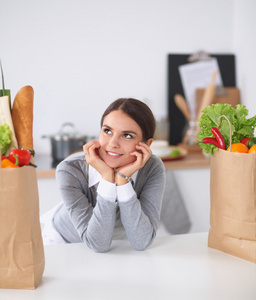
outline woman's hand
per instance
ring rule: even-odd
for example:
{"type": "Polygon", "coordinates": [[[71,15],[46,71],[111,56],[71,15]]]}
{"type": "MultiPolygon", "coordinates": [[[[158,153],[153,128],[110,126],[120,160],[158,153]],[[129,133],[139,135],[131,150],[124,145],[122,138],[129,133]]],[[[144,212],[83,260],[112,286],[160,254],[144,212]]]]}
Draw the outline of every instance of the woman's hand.
{"type": "Polygon", "coordinates": [[[114,170],[107,165],[101,158],[99,155],[98,150],[100,147],[100,145],[98,141],[91,141],[83,146],[83,150],[86,157],[86,159],[87,163],[97,170],[101,175],[103,179],[113,183],[114,181],[114,170]]]}
{"type": "MultiPolygon", "coordinates": [[[[130,153],[130,155],[135,156],[136,160],[134,162],[127,165],[121,167],[116,170],[119,171],[119,172],[127,176],[131,176],[133,174],[138,170],[142,168],[150,157],[152,153],[151,149],[149,147],[146,143],[140,142],[136,147],[136,151],[130,153]]],[[[115,174],[115,181],[117,185],[121,185],[127,183],[127,181],[119,175],[115,174]]]]}

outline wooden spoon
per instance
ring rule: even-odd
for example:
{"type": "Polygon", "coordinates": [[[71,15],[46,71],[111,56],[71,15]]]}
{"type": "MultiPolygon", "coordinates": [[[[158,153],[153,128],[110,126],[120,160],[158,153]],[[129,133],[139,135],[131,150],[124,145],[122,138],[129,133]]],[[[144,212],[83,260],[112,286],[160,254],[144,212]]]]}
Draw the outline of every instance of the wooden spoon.
{"type": "Polygon", "coordinates": [[[197,125],[199,120],[202,114],[202,110],[207,106],[211,104],[213,100],[215,92],[215,82],[217,74],[217,70],[215,70],[212,75],[211,81],[210,83],[205,90],[198,113],[197,118],[197,125]]]}
{"type": "Polygon", "coordinates": [[[185,99],[182,95],[178,94],[177,93],[174,97],[174,100],[177,106],[181,111],[185,117],[188,121],[191,121],[191,116],[188,105],[185,99]]]}
{"type": "Polygon", "coordinates": [[[196,143],[198,142],[197,137],[197,135],[200,130],[199,124],[199,120],[202,114],[202,111],[204,108],[212,103],[215,93],[215,82],[217,74],[217,70],[215,70],[212,75],[211,81],[210,83],[205,90],[205,92],[204,92],[200,107],[198,111],[196,122],[196,131],[195,138],[194,142],[196,143]]]}

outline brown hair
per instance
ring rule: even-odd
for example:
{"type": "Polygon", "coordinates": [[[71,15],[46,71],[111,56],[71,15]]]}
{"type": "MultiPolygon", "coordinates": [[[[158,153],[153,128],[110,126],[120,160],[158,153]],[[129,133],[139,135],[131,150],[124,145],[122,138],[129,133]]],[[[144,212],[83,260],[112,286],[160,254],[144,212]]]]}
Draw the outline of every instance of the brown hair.
{"type": "Polygon", "coordinates": [[[156,122],[153,114],[149,107],[144,103],[143,102],[136,99],[130,98],[120,98],[110,104],[103,114],[101,120],[101,127],[102,127],[104,119],[107,115],[113,111],[120,110],[124,113],[126,114],[134,120],[140,127],[142,131],[143,136],[143,140],[145,143],[148,139],[153,138],[155,131],[156,126],[156,122]]]}

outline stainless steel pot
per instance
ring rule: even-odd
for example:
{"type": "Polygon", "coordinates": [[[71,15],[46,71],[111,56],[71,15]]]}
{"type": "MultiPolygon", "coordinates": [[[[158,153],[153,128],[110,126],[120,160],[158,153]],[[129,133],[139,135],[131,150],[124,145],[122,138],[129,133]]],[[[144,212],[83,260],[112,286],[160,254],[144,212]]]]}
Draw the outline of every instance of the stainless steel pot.
{"type": "Polygon", "coordinates": [[[83,148],[83,145],[87,143],[87,136],[82,136],[78,134],[73,123],[71,123],[67,122],[62,125],[60,130],[57,134],[48,136],[44,134],[43,138],[50,138],[51,144],[52,157],[54,161],[61,161],[71,154],[72,153],[79,150],[83,148]],[[70,131],[64,131],[69,127],[70,131]]]}

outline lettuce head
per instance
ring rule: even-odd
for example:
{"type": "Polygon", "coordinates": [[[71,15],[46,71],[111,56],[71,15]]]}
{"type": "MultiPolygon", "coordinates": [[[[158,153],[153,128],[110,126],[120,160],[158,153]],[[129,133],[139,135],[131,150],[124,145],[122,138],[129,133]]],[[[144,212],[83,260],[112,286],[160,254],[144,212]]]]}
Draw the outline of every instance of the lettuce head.
{"type": "Polygon", "coordinates": [[[4,124],[0,126],[0,145],[1,153],[3,156],[9,147],[11,143],[11,131],[8,125],[6,124],[4,124]]]}

